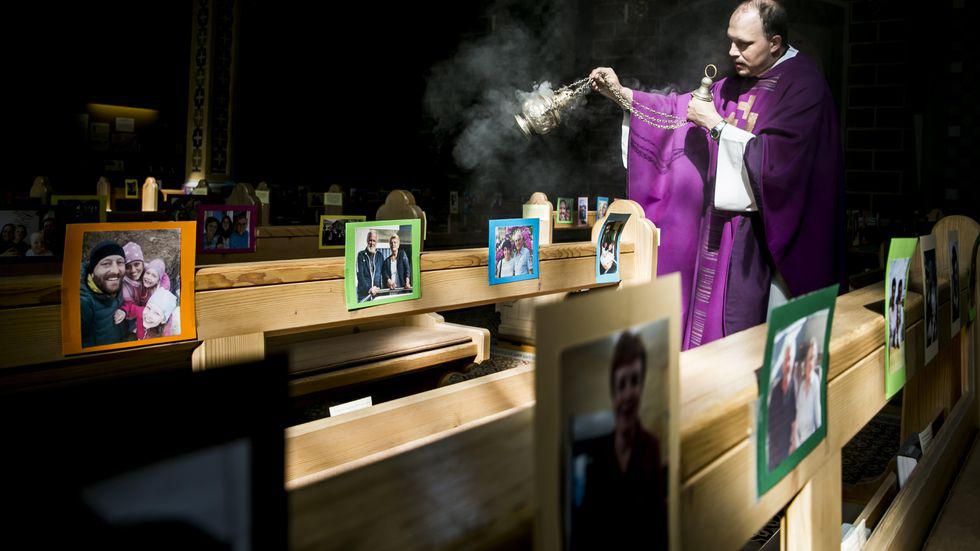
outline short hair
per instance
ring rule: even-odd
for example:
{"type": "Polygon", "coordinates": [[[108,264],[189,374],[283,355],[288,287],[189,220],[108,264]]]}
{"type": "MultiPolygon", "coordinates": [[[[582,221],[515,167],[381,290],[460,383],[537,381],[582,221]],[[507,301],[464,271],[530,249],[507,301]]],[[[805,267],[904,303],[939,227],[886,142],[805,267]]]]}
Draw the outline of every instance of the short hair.
{"type": "Polygon", "coordinates": [[[646,365],[646,351],[643,343],[638,336],[628,330],[621,334],[614,347],[613,356],[610,372],[610,387],[611,391],[615,392],[614,376],[617,369],[638,359],[641,364],[641,381],[645,379],[646,365]]]}
{"type": "Polygon", "coordinates": [[[246,212],[239,212],[234,214],[234,220],[236,223],[240,220],[247,220],[248,216],[246,212]]]}
{"type": "Polygon", "coordinates": [[[763,26],[763,30],[766,38],[770,40],[777,35],[781,36],[783,46],[787,48],[789,41],[789,34],[788,13],[782,3],[776,0],[744,0],[740,4],[738,9],[753,8],[758,12],[763,26]]]}
{"type": "Polygon", "coordinates": [[[781,369],[784,362],[784,358],[787,351],[789,352],[790,358],[790,364],[791,366],[795,364],[796,347],[795,348],[793,340],[787,337],[784,341],[783,347],[781,348],[780,353],[778,357],[778,365],[780,369],[781,369]]]}
{"type": "Polygon", "coordinates": [[[394,239],[398,239],[400,240],[399,236],[396,232],[389,237],[389,243],[394,239]]]}

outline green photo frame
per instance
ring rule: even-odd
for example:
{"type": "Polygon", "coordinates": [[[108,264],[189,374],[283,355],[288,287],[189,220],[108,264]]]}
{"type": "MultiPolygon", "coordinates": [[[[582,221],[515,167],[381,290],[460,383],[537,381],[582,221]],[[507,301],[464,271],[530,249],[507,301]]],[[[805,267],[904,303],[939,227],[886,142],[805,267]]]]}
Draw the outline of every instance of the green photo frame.
{"type": "Polygon", "coordinates": [[[557,201],[555,215],[555,223],[558,225],[571,225],[575,223],[575,209],[576,203],[574,198],[566,197],[559,197],[557,201]]]}
{"type": "Polygon", "coordinates": [[[759,372],[759,412],[756,436],[757,458],[757,489],[760,497],[774,486],[825,439],[827,428],[827,373],[829,361],[829,343],[838,285],[834,285],[795,299],[771,312],[763,366],[759,372]]]}
{"type": "Polygon", "coordinates": [[[422,243],[421,224],[419,219],[391,220],[347,223],[345,233],[345,297],[348,310],[352,310],[420,298],[421,294],[420,267],[420,251],[422,243]],[[393,247],[396,251],[393,263],[391,257],[393,247]],[[374,239],[370,239],[372,232],[374,239]]]}
{"type": "Polygon", "coordinates": [[[903,387],[907,378],[905,355],[906,348],[905,303],[907,295],[911,258],[915,251],[917,238],[896,238],[891,240],[886,267],[885,282],[885,398],[890,399],[903,387]]]}

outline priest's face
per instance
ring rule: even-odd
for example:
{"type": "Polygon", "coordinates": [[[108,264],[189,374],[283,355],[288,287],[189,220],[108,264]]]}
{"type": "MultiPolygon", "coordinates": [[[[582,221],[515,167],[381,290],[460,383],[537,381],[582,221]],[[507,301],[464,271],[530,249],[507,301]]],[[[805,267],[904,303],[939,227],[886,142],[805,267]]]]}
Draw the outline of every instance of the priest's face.
{"type": "Polygon", "coordinates": [[[766,72],[778,59],[782,46],[782,37],[777,35],[768,40],[765,35],[762,21],[757,9],[744,6],[735,10],[731,17],[727,33],[731,43],[729,54],[735,66],[736,71],[740,77],[756,77],[766,72]]]}

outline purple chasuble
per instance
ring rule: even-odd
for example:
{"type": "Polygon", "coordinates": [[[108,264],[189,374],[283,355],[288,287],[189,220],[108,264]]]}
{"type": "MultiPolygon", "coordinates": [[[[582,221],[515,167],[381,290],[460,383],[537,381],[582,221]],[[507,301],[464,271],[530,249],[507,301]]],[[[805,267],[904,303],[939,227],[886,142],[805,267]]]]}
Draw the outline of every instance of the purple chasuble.
{"type": "MultiPolygon", "coordinates": [[[[838,114],[825,79],[812,60],[799,53],[757,78],[726,77],[713,86],[714,103],[720,115],[730,123],[757,136],[745,146],[744,162],[759,212],[743,213],[715,210],[713,203],[718,146],[704,130],[691,124],[673,131],[657,129],[631,116],[628,155],[629,197],[643,206],[647,217],[662,230],[658,258],[658,275],[680,271],[682,284],[683,349],[689,349],[764,322],[775,268],[793,297],[836,283],[844,283],[843,166],[838,114]]],[[[634,92],[637,109],[649,108],[684,118],[691,93],[665,95],[634,92]]]]}

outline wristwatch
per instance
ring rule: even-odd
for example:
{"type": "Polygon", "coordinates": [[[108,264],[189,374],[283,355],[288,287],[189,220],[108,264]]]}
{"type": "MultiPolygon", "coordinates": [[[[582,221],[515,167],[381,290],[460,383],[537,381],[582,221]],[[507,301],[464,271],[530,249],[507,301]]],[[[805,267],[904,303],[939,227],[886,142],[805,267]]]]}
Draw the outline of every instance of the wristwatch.
{"type": "Polygon", "coordinates": [[[715,127],[710,130],[709,134],[711,138],[716,141],[719,141],[721,132],[724,126],[728,124],[725,120],[720,121],[715,127]]]}

